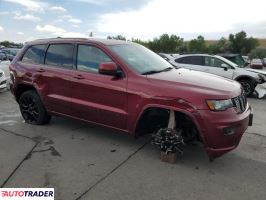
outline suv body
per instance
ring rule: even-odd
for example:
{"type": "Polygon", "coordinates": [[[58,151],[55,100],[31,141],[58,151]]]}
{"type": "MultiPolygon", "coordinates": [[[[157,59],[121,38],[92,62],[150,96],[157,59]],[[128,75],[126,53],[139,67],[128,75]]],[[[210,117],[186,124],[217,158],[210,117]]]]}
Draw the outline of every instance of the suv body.
{"type": "Polygon", "coordinates": [[[205,72],[217,75],[230,79],[238,81],[243,87],[247,95],[251,95],[254,91],[256,85],[262,83],[263,81],[257,72],[252,71],[248,69],[239,67],[234,63],[220,56],[215,55],[201,54],[187,54],[185,55],[181,55],[177,58],[171,59],[170,63],[177,67],[181,67],[194,70],[199,71],[205,72]]]}
{"type": "Polygon", "coordinates": [[[175,111],[176,127],[184,129],[183,136],[187,141],[198,138],[205,146],[210,159],[217,157],[237,147],[242,135],[252,121],[252,111],[241,90],[241,85],[234,81],[204,73],[200,73],[185,69],[176,69],[158,55],[140,45],[129,42],[112,40],[82,39],[72,39],[48,39],[34,41],[26,44],[19,54],[15,57],[10,66],[11,74],[11,91],[20,105],[21,112],[26,122],[34,124],[43,124],[49,122],[49,115],[61,115],[105,126],[135,136],[153,132],[162,127],[167,127],[170,111],[175,111]]]}

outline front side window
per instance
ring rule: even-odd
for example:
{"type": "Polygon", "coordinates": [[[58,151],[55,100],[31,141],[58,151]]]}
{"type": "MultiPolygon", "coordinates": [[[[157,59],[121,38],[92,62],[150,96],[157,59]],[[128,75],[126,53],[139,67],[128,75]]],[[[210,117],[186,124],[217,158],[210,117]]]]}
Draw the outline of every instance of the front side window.
{"type": "Polygon", "coordinates": [[[223,68],[223,64],[225,66],[227,66],[229,65],[223,62],[223,61],[213,57],[205,57],[204,60],[204,65],[207,66],[222,68],[223,68]]]}
{"type": "Polygon", "coordinates": [[[25,54],[24,55],[22,59],[22,62],[26,63],[37,64],[43,64],[43,60],[45,45],[35,45],[30,47],[29,47],[25,54]]]}
{"type": "Polygon", "coordinates": [[[45,60],[45,64],[55,66],[71,69],[73,65],[73,45],[71,44],[54,44],[50,45],[47,51],[45,60]]]}
{"type": "Polygon", "coordinates": [[[112,62],[111,58],[109,57],[101,50],[100,49],[93,46],[85,45],[78,45],[77,62],[77,70],[84,71],[92,72],[94,73],[98,73],[98,71],[100,63],[105,62],[112,62]]]}

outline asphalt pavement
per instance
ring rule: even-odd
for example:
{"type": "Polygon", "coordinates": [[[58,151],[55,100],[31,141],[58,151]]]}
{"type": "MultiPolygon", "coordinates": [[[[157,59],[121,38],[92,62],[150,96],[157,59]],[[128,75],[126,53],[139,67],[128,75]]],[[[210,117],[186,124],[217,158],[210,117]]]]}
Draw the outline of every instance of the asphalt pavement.
{"type": "Polygon", "coordinates": [[[149,138],[145,137],[137,139],[119,133],[67,118],[54,117],[49,125],[41,126],[35,126],[24,123],[19,111],[18,105],[13,98],[9,91],[0,93],[0,187],[51,187],[55,188],[56,199],[61,200],[87,199],[92,200],[134,200],[143,199],[164,200],[180,199],[193,200],[197,199],[212,200],[238,199],[244,200],[265,199],[266,193],[266,125],[265,121],[266,105],[266,99],[249,98],[248,100],[254,110],[254,124],[245,133],[237,149],[217,159],[213,162],[209,162],[208,158],[202,146],[198,144],[186,146],[184,155],[179,157],[176,164],[170,164],[159,161],[159,150],[149,144],[149,138]]]}

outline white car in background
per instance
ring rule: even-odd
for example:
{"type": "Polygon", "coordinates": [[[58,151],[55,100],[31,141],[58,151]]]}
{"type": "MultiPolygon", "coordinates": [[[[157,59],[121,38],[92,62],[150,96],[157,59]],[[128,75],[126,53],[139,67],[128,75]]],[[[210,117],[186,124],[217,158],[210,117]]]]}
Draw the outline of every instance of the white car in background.
{"type": "Polygon", "coordinates": [[[7,83],[7,85],[9,85],[10,79],[10,75],[9,66],[11,62],[8,60],[6,61],[0,61],[0,70],[2,70],[4,72],[7,83]]]}
{"type": "Polygon", "coordinates": [[[266,82],[260,77],[266,76],[266,72],[261,70],[255,70],[251,69],[241,68],[234,63],[220,56],[215,55],[201,54],[188,54],[184,55],[181,55],[172,59],[169,61],[173,66],[185,68],[193,70],[200,71],[217,75],[238,81],[243,87],[246,95],[251,95],[254,91],[254,90],[257,85],[266,82]]]}
{"type": "Polygon", "coordinates": [[[0,91],[1,91],[7,88],[7,82],[4,71],[0,69],[0,91]]]}

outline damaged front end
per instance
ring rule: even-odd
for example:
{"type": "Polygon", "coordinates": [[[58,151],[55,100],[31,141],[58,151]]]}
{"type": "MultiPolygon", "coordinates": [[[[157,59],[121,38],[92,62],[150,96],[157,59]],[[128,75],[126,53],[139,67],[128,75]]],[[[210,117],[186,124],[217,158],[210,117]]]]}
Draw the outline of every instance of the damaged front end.
{"type": "Polygon", "coordinates": [[[257,75],[259,76],[261,81],[260,82],[255,88],[255,92],[258,98],[260,99],[265,97],[266,95],[266,75],[260,74],[257,75]]]}

